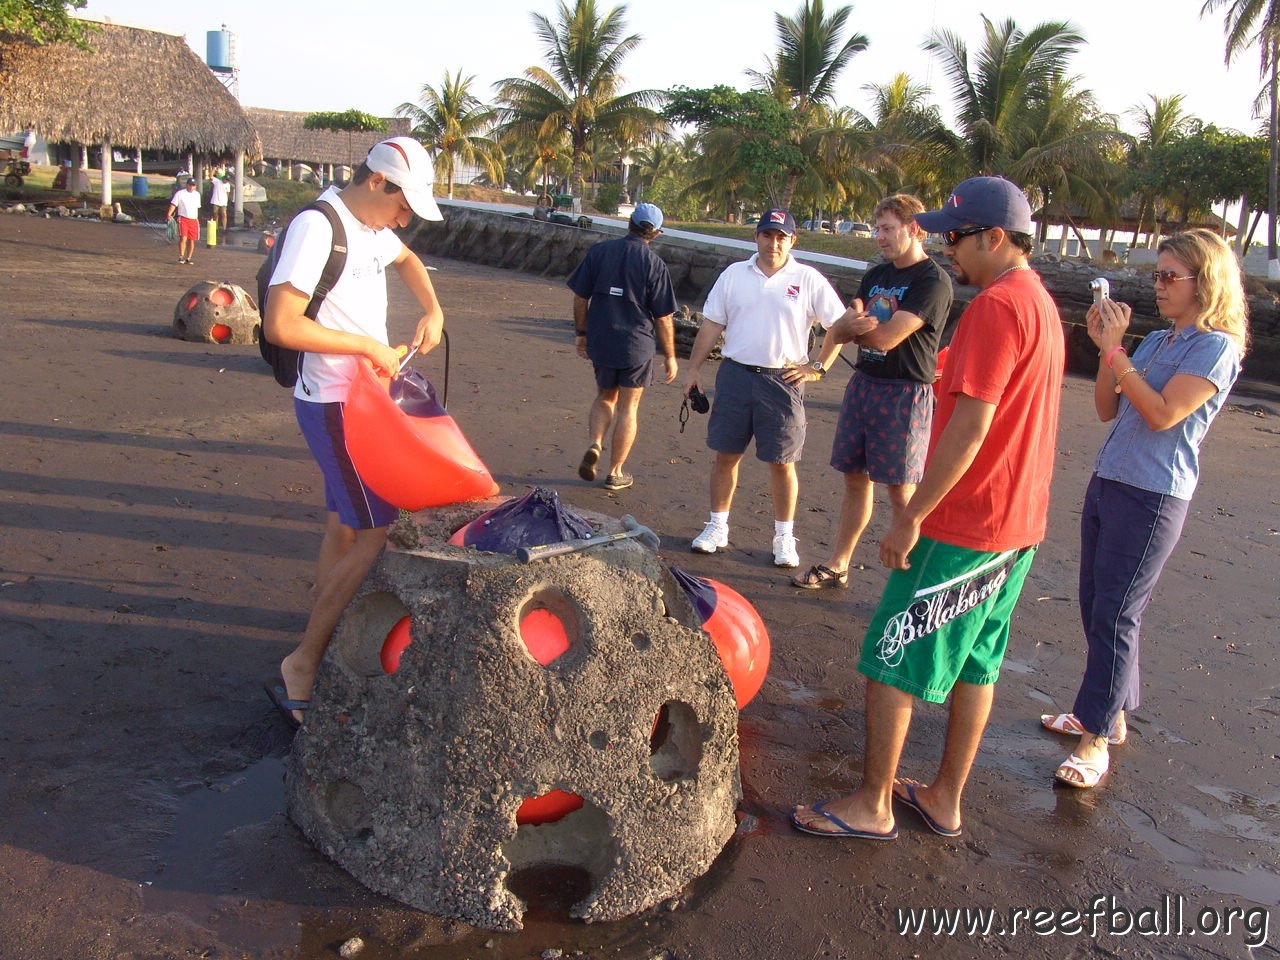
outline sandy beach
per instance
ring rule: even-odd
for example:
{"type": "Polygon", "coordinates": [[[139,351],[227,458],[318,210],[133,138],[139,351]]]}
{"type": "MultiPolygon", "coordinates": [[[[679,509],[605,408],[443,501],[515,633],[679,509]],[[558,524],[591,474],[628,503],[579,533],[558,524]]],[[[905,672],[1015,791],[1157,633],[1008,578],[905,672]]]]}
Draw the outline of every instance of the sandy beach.
{"type": "MultiPolygon", "coordinates": [[[[897,843],[873,844],[800,836],[786,822],[792,805],[835,796],[855,783],[861,766],[863,686],[854,655],[885,578],[876,554],[889,512],[882,496],[845,591],[800,592],[771,563],[767,472],[751,455],[744,462],[729,552],[705,557],[687,550],[706,516],[710,458],[700,417],[678,432],[679,390],[655,384],[642,403],[632,489],[614,494],[577,478],[593,384],[589,365],[573,354],[569,292],[561,281],[434,259],[449,334],[448,407],[508,495],[544,484],[578,508],[634,517],[660,533],[668,562],[728,583],[756,604],[773,638],[770,676],[739,722],[744,799],[738,833],[708,874],[663,908],[618,923],[586,925],[566,920],[554,894],[531,905],[524,932],[501,935],[422,914],[368,891],[313,849],[285,816],[281,776],[291,734],[260,689],[303,626],[323,513],[317,475],[297,430],[288,393],[273,382],[255,347],[189,343],[170,336],[173,305],[199,279],[229,280],[251,290],[260,257],[245,249],[197,247],[195,266],[181,266],[160,232],[146,227],[0,215],[0,317],[4,327],[0,553],[0,954],[5,959],[332,958],[351,936],[363,938],[362,959],[584,957],[630,960],[901,957],[1245,957],[1277,954],[1270,919],[1280,904],[1280,679],[1276,655],[1280,517],[1276,479],[1280,405],[1264,397],[1234,396],[1205,442],[1201,482],[1182,537],[1144,620],[1143,703],[1101,789],[1055,789],[1051,775],[1072,742],[1039,729],[1038,714],[1070,708],[1085,656],[1076,605],[1078,511],[1103,428],[1093,413],[1090,381],[1066,380],[1049,528],[1019,606],[992,717],[966,796],[965,835],[942,840],[904,809],[897,843]],[[898,932],[906,908],[984,908],[997,914],[986,935],[898,932]],[[1088,911],[1096,897],[1111,898],[1092,931],[1087,916],[1071,935],[1064,911],[1088,911]],[[1114,933],[1123,907],[1162,929],[1114,933]],[[1031,910],[1052,910],[1057,932],[1031,930],[1031,910]]],[[[825,560],[843,484],[826,463],[847,368],[811,388],[797,531],[803,564],[825,560]]],[[[901,773],[928,778],[940,756],[946,709],[922,705],[913,723],[901,773]]],[[[409,296],[392,278],[392,337],[406,338],[415,320],[409,296]]],[[[443,348],[413,364],[442,388],[443,348]]]]}

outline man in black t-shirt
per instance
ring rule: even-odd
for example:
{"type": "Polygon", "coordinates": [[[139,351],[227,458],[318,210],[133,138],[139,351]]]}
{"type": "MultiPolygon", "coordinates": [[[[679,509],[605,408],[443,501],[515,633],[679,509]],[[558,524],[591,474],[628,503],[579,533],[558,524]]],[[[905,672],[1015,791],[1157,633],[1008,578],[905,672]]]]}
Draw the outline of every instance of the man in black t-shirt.
{"type": "Polygon", "coordinates": [[[830,464],[845,475],[845,489],[837,532],[828,563],[814,565],[791,581],[795,586],[807,589],[846,586],[850,561],[859,538],[871,519],[875,483],[885,484],[894,516],[904,509],[923,473],[934,407],[933,386],[941,338],[947,326],[953,295],[950,277],[923,250],[924,233],[913,218],[925,208],[915,196],[900,194],[883,199],[875,210],[875,236],[886,261],[865,273],[852,308],[854,314],[834,323],[825,336],[831,343],[857,342],[859,359],[844,395],[830,464]],[[877,324],[867,332],[853,337],[852,324],[872,316],[877,324]]]}
{"type": "Polygon", "coordinates": [[[656,343],[665,357],[664,383],[671,383],[677,375],[673,320],[676,303],[668,267],[649,246],[661,233],[662,213],[654,203],[640,203],[631,214],[628,236],[595,244],[566,282],[574,294],[573,312],[578,356],[593,361],[597,390],[588,421],[591,444],[578,467],[583,480],[594,481],[605,437],[611,426],[610,467],[604,485],[609,490],[623,490],[635,482],[623,468],[636,437],[638,401],[650,381],[656,343]]]}

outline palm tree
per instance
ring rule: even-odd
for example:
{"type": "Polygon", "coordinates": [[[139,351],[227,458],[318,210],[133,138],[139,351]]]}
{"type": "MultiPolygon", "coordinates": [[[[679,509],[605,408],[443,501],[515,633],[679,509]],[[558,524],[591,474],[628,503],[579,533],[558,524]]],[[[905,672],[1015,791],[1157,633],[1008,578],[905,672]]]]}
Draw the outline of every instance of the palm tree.
{"type": "MultiPolygon", "coordinates": [[[[823,0],[805,0],[794,16],[775,15],[775,25],[778,41],[777,55],[769,61],[769,74],[789,90],[795,106],[802,111],[812,103],[834,103],[836,81],[854,55],[865,50],[870,42],[864,34],[855,33],[842,42],[840,38],[852,12],[852,6],[839,7],[829,18],[825,14],[823,0]]],[[[749,71],[751,75],[763,80],[762,75],[749,71]]]]}
{"type": "Polygon", "coordinates": [[[973,173],[986,175],[1006,173],[1020,146],[1031,139],[1032,104],[1045,99],[1054,82],[1065,75],[1067,57],[1085,40],[1070,23],[1063,21],[1044,22],[1024,33],[1011,18],[997,24],[984,16],[985,40],[974,64],[970,65],[967,45],[952,31],[934,30],[922,47],[940,58],[952,84],[960,126],[973,173]]]}
{"type": "Polygon", "coordinates": [[[460,164],[482,167],[491,183],[500,183],[503,177],[503,160],[501,148],[491,136],[498,114],[494,108],[484,104],[469,91],[475,76],[462,77],[460,70],[452,75],[446,70],[439,90],[428,84],[423,86],[417,104],[405,101],[397,109],[397,115],[409,118],[412,125],[411,135],[435,151],[436,174],[446,177],[448,198],[453,200],[455,169],[460,164]]]}
{"type": "Polygon", "coordinates": [[[939,205],[945,198],[949,187],[964,176],[960,166],[960,141],[944,124],[938,107],[928,102],[929,87],[913,82],[906,73],[899,73],[883,84],[869,83],[861,87],[871,97],[871,112],[863,120],[868,132],[866,162],[876,172],[886,193],[905,192],[916,194],[928,205],[939,205]]]}
{"type": "MultiPolygon", "coordinates": [[[[841,39],[852,11],[852,6],[840,7],[827,17],[823,0],[804,0],[794,16],[774,15],[778,46],[775,56],[767,59],[765,72],[748,71],[759,89],[767,91],[796,111],[797,121],[793,128],[793,146],[812,139],[809,135],[825,119],[814,108],[833,105],[837,79],[855,55],[867,48],[869,41],[864,34],[854,33],[845,40],[841,39]]],[[[778,204],[788,207],[799,182],[810,170],[790,170],[778,204]]]]}
{"type": "Polygon", "coordinates": [[[1270,163],[1268,197],[1268,278],[1280,280],[1280,254],[1277,247],[1277,210],[1280,191],[1280,145],[1276,142],[1280,132],[1280,24],[1280,6],[1273,0],[1206,0],[1201,11],[1202,17],[1220,8],[1226,8],[1225,27],[1226,38],[1225,61],[1229,64],[1238,53],[1257,43],[1260,50],[1260,76],[1269,76],[1269,111],[1270,163]]]}
{"type": "MultiPolygon", "coordinates": [[[[1145,169],[1153,152],[1189,133],[1195,121],[1183,108],[1185,96],[1177,93],[1164,98],[1149,93],[1150,107],[1138,103],[1128,112],[1138,120],[1139,133],[1131,149],[1129,163],[1132,170],[1139,172],[1145,169]]],[[[1139,233],[1143,230],[1147,213],[1151,213],[1152,227],[1149,232],[1150,242],[1154,243],[1158,220],[1158,194],[1139,176],[1131,178],[1139,185],[1139,207],[1131,245],[1137,246],[1139,233]]]]}
{"type": "Polygon", "coordinates": [[[1029,106],[1028,139],[1019,145],[1019,153],[1008,172],[1019,182],[1038,190],[1041,196],[1040,244],[1046,240],[1049,220],[1055,215],[1074,231],[1088,260],[1089,247],[1071,213],[1077,207],[1087,219],[1103,225],[1114,222],[1119,215],[1124,149],[1132,140],[1118,129],[1116,118],[1101,111],[1092,92],[1076,89],[1076,78],[1058,77],[1042,97],[1029,106]]]}
{"type": "Polygon", "coordinates": [[[553,141],[558,131],[566,135],[571,157],[571,193],[581,197],[583,167],[593,135],[634,142],[662,125],[652,106],[660,101],[662,94],[651,89],[619,94],[622,81],[620,64],[642,41],[638,34],[624,34],[625,5],[619,5],[601,17],[593,0],[575,0],[573,7],[561,0],[556,23],[539,14],[532,14],[535,33],[543,44],[547,67],[531,66],[519,77],[500,81],[499,88],[503,125],[512,134],[545,143],[553,141]]]}

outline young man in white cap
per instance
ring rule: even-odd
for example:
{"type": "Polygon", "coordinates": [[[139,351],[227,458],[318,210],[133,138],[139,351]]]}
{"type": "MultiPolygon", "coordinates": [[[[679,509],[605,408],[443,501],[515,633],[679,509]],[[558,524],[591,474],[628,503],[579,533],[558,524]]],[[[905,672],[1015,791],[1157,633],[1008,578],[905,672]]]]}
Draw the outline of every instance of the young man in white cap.
{"type": "Polygon", "coordinates": [[[593,362],[597,391],[589,417],[590,444],[578,468],[581,478],[592,482],[611,423],[610,466],[603,485],[610,490],[625,490],[635,482],[624,468],[636,436],[638,404],[646,386],[650,383],[656,345],[664,354],[664,383],[671,383],[678,375],[672,316],[677,305],[668,268],[649,245],[660,235],[663,216],[656,204],[640,203],[631,215],[627,236],[594,244],[566,282],[574,294],[573,309],[577,354],[593,362]]]}
{"type": "Polygon", "coordinates": [[[443,220],[433,196],[433,161],[418,141],[398,136],[375,145],[345,188],[329,187],[318,200],[333,207],[345,229],[347,250],[344,269],[312,320],[304,314],[331,252],[333,231],[323,211],[304,211],[290,223],[272,278],[263,332],[271,343],[303,353],[293,399],[298,422],[324,477],[327,520],[318,560],[314,604],[300,644],[281,662],[281,680],[267,688],[278,709],[298,723],[308,704],[316,672],[339,619],[383,547],[388,528],[399,512],[364,484],[346,452],[343,431],[343,409],[349,386],[363,357],[384,377],[397,373],[401,352],[388,345],[386,267],[394,266],[423,309],[410,345],[425,354],[441,340],[444,318],[426,267],[392,230],[409,224],[414,213],[426,220],[443,220]]]}
{"type": "Polygon", "coordinates": [[[1065,355],[1061,320],[1053,300],[1027,262],[1033,235],[1030,206],[1020,187],[999,177],[974,177],[957,185],[942,210],[916,214],[915,222],[927,232],[942,233],[957,282],[982,288],[962,314],[945,364],[924,476],[881,544],[880,557],[890,574],[864,639],[858,669],[867,678],[863,778],[855,792],[822,804],[796,806],[791,819],[799,830],[823,836],[891,840],[897,837],[893,800],[917,813],[927,828],[942,836],[957,837],[962,833],[961,798],[988,719],[1018,597],[1046,527],[1065,355]],[[941,764],[930,784],[895,777],[916,698],[939,704],[951,700],[941,764]]]}

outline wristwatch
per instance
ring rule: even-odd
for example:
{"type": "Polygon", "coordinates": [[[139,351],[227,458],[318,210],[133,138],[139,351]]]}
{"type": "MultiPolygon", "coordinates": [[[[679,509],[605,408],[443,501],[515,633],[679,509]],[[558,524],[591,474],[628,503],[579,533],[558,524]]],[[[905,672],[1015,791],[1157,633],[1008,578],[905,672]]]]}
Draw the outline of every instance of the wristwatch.
{"type": "Polygon", "coordinates": [[[812,370],[821,378],[826,373],[826,369],[820,360],[814,360],[811,365],[812,370]]]}

